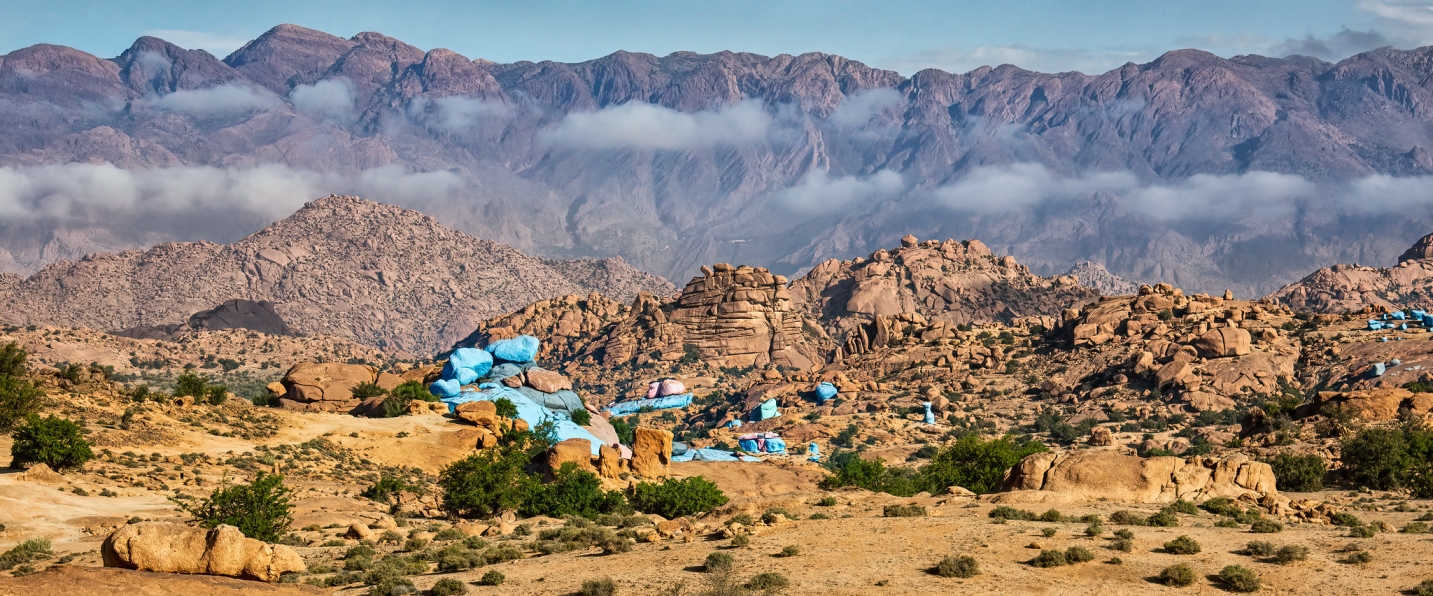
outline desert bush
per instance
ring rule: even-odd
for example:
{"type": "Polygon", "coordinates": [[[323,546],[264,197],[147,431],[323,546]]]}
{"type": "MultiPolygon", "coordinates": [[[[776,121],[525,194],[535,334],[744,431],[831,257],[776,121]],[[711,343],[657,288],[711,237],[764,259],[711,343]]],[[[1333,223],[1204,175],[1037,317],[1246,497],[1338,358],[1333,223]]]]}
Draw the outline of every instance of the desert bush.
{"type": "Polygon", "coordinates": [[[800,555],[800,547],[796,545],[789,545],[784,547],[780,553],[777,556],[785,558],[794,557],[800,555]]]}
{"type": "Polygon", "coordinates": [[[617,592],[616,583],[610,578],[603,578],[601,579],[585,580],[582,585],[579,591],[580,596],[614,596],[617,592]]]}
{"type": "Polygon", "coordinates": [[[399,596],[419,593],[413,582],[404,577],[398,576],[396,577],[386,577],[372,584],[367,596],[399,596]]]}
{"type": "Polygon", "coordinates": [[[524,515],[544,515],[552,517],[578,516],[590,518],[603,514],[625,513],[630,511],[622,492],[603,490],[601,480],[593,473],[578,469],[575,463],[567,462],[556,472],[554,481],[536,488],[520,509],[524,515]]]}
{"type": "Polygon", "coordinates": [[[816,504],[819,506],[828,507],[837,505],[839,503],[835,497],[822,497],[816,504]]]}
{"type": "Polygon", "coordinates": [[[512,401],[505,397],[502,397],[494,401],[497,416],[510,419],[515,418],[518,414],[516,406],[512,401]]]}
{"type": "Polygon", "coordinates": [[[1072,564],[1077,563],[1087,562],[1094,559],[1094,555],[1087,548],[1080,546],[1071,546],[1066,550],[1065,555],[1066,561],[1072,564]]]}
{"type": "Polygon", "coordinates": [[[1038,518],[1033,512],[1026,510],[1022,510],[1007,506],[1002,505],[995,508],[988,514],[990,518],[998,519],[1028,521],[1033,521],[1038,518]]]}
{"type": "Polygon", "coordinates": [[[1109,548],[1115,550],[1123,552],[1132,552],[1133,548],[1133,541],[1128,538],[1116,538],[1109,544],[1109,548]]]}
{"type": "Polygon", "coordinates": [[[985,494],[997,489],[1007,471],[1029,454],[1048,451],[1045,445],[1034,441],[1020,445],[1010,436],[986,441],[976,434],[969,434],[933,455],[928,464],[920,469],[920,474],[924,481],[925,490],[934,493],[949,486],[960,486],[978,494],[985,494]]]}
{"type": "Polygon", "coordinates": [[[483,554],[485,561],[489,564],[496,564],[523,558],[523,552],[516,547],[511,545],[501,545],[486,549],[483,554]]]}
{"type": "Polygon", "coordinates": [[[384,395],[389,393],[377,384],[370,382],[362,382],[350,389],[351,398],[357,400],[363,400],[384,395]]]}
{"type": "Polygon", "coordinates": [[[380,479],[359,494],[364,497],[377,502],[386,503],[391,503],[393,498],[399,493],[405,491],[413,491],[417,489],[401,478],[384,474],[380,479]]]}
{"type": "Polygon", "coordinates": [[[1085,535],[1093,538],[1103,534],[1104,530],[1103,526],[1100,523],[1096,522],[1088,525],[1085,530],[1085,535]]]}
{"type": "Polygon", "coordinates": [[[1360,550],[1356,550],[1347,554],[1340,562],[1346,564],[1366,564],[1372,561],[1373,557],[1368,551],[1360,550]]]}
{"type": "Polygon", "coordinates": [[[81,466],[94,457],[89,444],[84,438],[80,427],[71,421],[53,416],[42,418],[30,413],[23,425],[16,427],[12,433],[13,443],[11,448],[12,466],[25,466],[37,463],[42,463],[56,470],[81,466]]]}
{"type": "Polygon", "coordinates": [[[506,579],[504,574],[496,570],[488,570],[478,581],[478,585],[491,586],[501,585],[506,579]]]}
{"type": "Polygon", "coordinates": [[[969,556],[961,556],[957,557],[951,556],[945,558],[938,563],[935,569],[936,574],[942,577],[969,578],[980,574],[979,566],[977,560],[969,556]]]}
{"type": "Polygon", "coordinates": [[[1128,510],[1119,510],[1109,516],[1109,521],[1114,524],[1120,525],[1141,526],[1149,525],[1148,519],[1128,510]]]}
{"type": "Polygon", "coordinates": [[[1180,523],[1176,515],[1172,511],[1165,509],[1149,517],[1147,521],[1149,526],[1166,527],[1178,527],[1180,523]]]}
{"type": "Polygon", "coordinates": [[[1049,538],[1054,536],[1058,531],[1054,528],[1046,527],[1048,528],[1042,528],[1041,531],[1042,536],[1049,538]]]}
{"type": "Polygon", "coordinates": [[[445,467],[440,471],[438,483],[443,492],[443,509],[460,517],[485,517],[493,515],[504,509],[518,509],[524,507],[528,501],[540,488],[540,482],[524,470],[530,459],[530,455],[521,443],[511,443],[498,448],[479,451],[445,467]]]}
{"type": "Polygon", "coordinates": [[[1266,462],[1273,470],[1279,490],[1289,492],[1313,492],[1323,490],[1327,468],[1322,458],[1316,454],[1298,455],[1282,452],[1266,462]]]}
{"type": "Polygon", "coordinates": [[[571,422],[580,426],[589,426],[591,423],[591,414],[585,409],[581,409],[571,412],[571,422]]]}
{"type": "Polygon", "coordinates": [[[417,381],[405,381],[387,393],[390,397],[405,404],[415,400],[434,402],[438,401],[438,398],[425,388],[421,382],[417,381]]]}
{"type": "Polygon", "coordinates": [[[1174,554],[1198,554],[1201,550],[1200,545],[1192,538],[1186,535],[1182,535],[1166,543],[1162,546],[1166,552],[1174,554]]]}
{"type": "Polygon", "coordinates": [[[1164,509],[1172,512],[1190,515],[1194,515],[1199,512],[1199,508],[1193,503],[1183,499],[1179,499],[1165,507],[1164,509]]]}
{"type": "Polygon", "coordinates": [[[1243,509],[1232,500],[1226,497],[1218,497],[1207,501],[1200,505],[1199,507],[1211,513],[1231,517],[1237,516],[1243,513],[1243,509]]]}
{"type": "Polygon", "coordinates": [[[22,378],[0,374],[0,432],[8,432],[30,416],[38,413],[43,403],[44,392],[31,382],[22,378]]]}
{"type": "Polygon", "coordinates": [[[439,541],[446,541],[461,540],[467,537],[463,531],[453,527],[449,527],[441,530],[435,534],[434,540],[439,541]]]}
{"type": "Polygon", "coordinates": [[[1056,523],[1062,522],[1065,519],[1062,513],[1057,510],[1052,508],[1043,513],[1039,516],[1038,521],[1056,523]]]}
{"type": "Polygon", "coordinates": [[[1121,539],[1131,539],[1135,536],[1131,530],[1124,528],[1120,529],[1115,531],[1114,536],[1121,539]]]}
{"type": "Polygon", "coordinates": [[[758,590],[767,593],[775,593],[789,586],[789,581],[783,574],[776,572],[763,572],[755,576],[745,584],[745,587],[751,590],[758,590]]]}
{"type": "Polygon", "coordinates": [[[1349,528],[1348,535],[1349,537],[1360,538],[1372,538],[1376,533],[1376,529],[1371,526],[1361,526],[1349,528]]]}
{"type": "Polygon", "coordinates": [[[1365,524],[1362,520],[1350,513],[1346,512],[1338,512],[1331,516],[1330,520],[1333,525],[1343,527],[1360,527],[1365,524]]]}
{"type": "Polygon", "coordinates": [[[865,459],[856,451],[843,451],[833,455],[825,466],[834,473],[821,481],[820,487],[827,490],[843,487],[852,486],[876,492],[882,492],[898,496],[908,497],[929,489],[923,480],[914,469],[888,466],[878,458],[865,459]]]}
{"type": "Polygon", "coordinates": [[[468,588],[464,583],[455,579],[449,578],[443,578],[436,582],[430,591],[433,596],[458,596],[468,593],[468,588]]]}
{"type": "Polygon", "coordinates": [[[718,551],[710,553],[706,558],[704,564],[704,569],[708,572],[719,572],[731,570],[734,566],[734,558],[728,553],[718,551]]]}
{"type": "Polygon", "coordinates": [[[0,571],[10,570],[18,566],[30,564],[36,561],[47,559],[53,556],[50,539],[44,538],[35,538],[24,541],[0,555],[0,571]]]}
{"type": "Polygon", "coordinates": [[[908,504],[906,505],[886,505],[883,510],[884,517],[925,517],[927,513],[925,506],[914,504],[908,504]]]}
{"type": "Polygon", "coordinates": [[[1341,459],[1345,476],[1352,482],[1378,490],[1393,490],[1406,489],[1416,498],[1433,498],[1433,431],[1413,424],[1409,424],[1400,428],[1390,429],[1367,426],[1342,443],[1341,459]]]}
{"type": "Polygon", "coordinates": [[[1272,543],[1265,541],[1252,541],[1246,544],[1245,553],[1251,556],[1270,556],[1275,552],[1276,548],[1272,543]]]}
{"type": "Polygon", "coordinates": [[[13,341],[0,348],[0,376],[7,377],[22,377],[26,372],[26,361],[28,357],[28,353],[15,342],[13,341]]]}
{"type": "Polygon", "coordinates": [[[427,539],[417,538],[408,538],[403,545],[403,550],[407,552],[416,552],[421,551],[428,546],[429,542],[427,539]]]}
{"type": "Polygon", "coordinates": [[[1293,562],[1306,560],[1309,553],[1309,549],[1301,545],[1287,545],[1276,550],[1273,556],[1276,563],[1283,564],[1288,564],[1293,562]]]}
{"type": "Polygon", "coordinates": [[[1275,520],[1262,518],[1254,521],[1251,525],[1251,532],[1258,533],[1280,533],[1283,529],[1283,524],[1275,520]]]}
{"type": "Polygon", "coordinates": [[[1030,564],[1035,567],[1040,568],[1056,567],[1068,564],[1065,552],[1057,550],[1044,550],[1032,560],[1030,564]]]}
{"type": "Polygon", "coordinates": [[[636,485],[632,490],[631,503],[637,510],[647,513],[654,513],[669,519],[703,513],[728,502],[728,497],[713,483],[700,476],[677,479],[669,478],[660,483],[641,482],[636,485]]]}
{"type": "Polygon", "coordinates": [[[208,390],[208,382],[202,377],[192,372],[186,372],[176,377],[173,392],[174,397],[193,397],[196,401],[200,401],[204,399],[208,390]]]}
{"type": "Polygon", "coordinates": [[[732,548],[743,548],[749,546],[750,542],[750,537],[742,533],[737,535],[733,536],[729,543],[732,548]]]}
{"type": "Polygon", "coordinates": [[[1403,527],[1400,531],[1403,533],[1414,534],[1423,534],[1429,532],[1429,527],[1427,523],[1421,522],[1411,522],[1403,527]]]}
{"type": "Polygon", "coordinates": [[[209,497],[193,504],[172,499],[182,509],[191,515],[207,529],[222,524],[235,526],[247,537],[273,543],[287,531],[292,521],[290,497],[293,491],[284,485],[282,476],[270,475],[260,472],[252,483],[231,485],[224,481],[209,497]]]}
{"type": "Polygon", "coordinates": [[[1238,592],[1255,592],[1261,587],[1261,581],[1258,575],[1248,568],[1238,565],[1230,565],[1223,568],[1218,575],[1219,580],[1231,591],[1238,592]]]}
{"type": "Polygon", "coordinates": [[[1160,573],[1158,577],[1161,581],[1167,585],[1178,587],[1185,587],[1193,584],[1197,580],[1197,575],[1193,567],[1186,563],[1180,563],[1164,568],[1160,573]]]}

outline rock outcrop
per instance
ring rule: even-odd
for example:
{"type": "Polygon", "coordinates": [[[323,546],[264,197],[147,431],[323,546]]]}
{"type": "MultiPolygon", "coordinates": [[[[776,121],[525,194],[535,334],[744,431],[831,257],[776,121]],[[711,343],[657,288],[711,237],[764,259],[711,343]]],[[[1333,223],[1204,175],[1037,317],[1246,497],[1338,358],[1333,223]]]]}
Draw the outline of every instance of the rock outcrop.
{"type": "MultiPolygon", "coordinates": [[[[62,261],[49,266],[0,295],[0,318],[9,323],[67,325],[99,329],[126,329],[184,324],[195,313],[233,299],[273,303],[273,310],[292,328],[302,333],[336,335],[381,348],[419,353],[440,351],[487,318],[554,296],[599,292],[628,301],[639,292],[670,293],[671,284],[612,259],[599,263],[565,265],[529,256],[513,248],[446,229],[428,215],[355,197],[333,196],[312,201],[292,215],[228,246],[205,242],[164,244],[142,251],[90,255],[78,262],[62,261]]],[[[197,324],[223,324],[211,314],[198,317],[197,324]]]]}
{"type": "Polygon", "coordinates": [[[280,400],[281,407],[302,411],[349,411],[360,405],[361,400],[353,398],[352,390],[361,384],[372,383],[386,390],[391,390],[403,382],[401,378],[389,373],[381,373],[370,365],[338,363],[299,363],[290,368],[281,381],[285,391],[280,400]]]}
{"type": "Polygon", "coordinates": [[[1369,309],[1383,311],[1406,308],[1425,309],[1433,308],[1433,234],[1422,238],[1400,256],[1397,265],[1385,268],[1364,266],[1357,264],[1338,264],[1317,270],[1294,283],[1284,286],[1269,297],[1300,312],[1321,312],[1334,313],[1357,312],[1369,309]]]}
{"type": "Polygon", "coordinates": [[[296,552],[288,546],[269,544],[245,537],[235,526],[221,525],[209,530],[188,527],[181,524],[156,522],[142,522],[121,527],[106,538],[100,548],[104,566],[169,573],[220,575],[265,581],[277,581],[283,573],[306,571],[306,565],[296,552]]]}
{"type": "Polygon", "coordinates": [[[662,477],[668,475],[668,466],[671,461],[673,435],[672,431],[643,427],[639,427],[634,430],[634,438],[632,449],[631,469],[636,475],[646,478],[662,477]]]}
{"type": "Polygon", "coordinates": [[[1077,279],[1080,285],[1093,289],[1106,296],[1117,296],[1132,295],[1138,292],[1139,284],[1117,276],[1111,273],[1101,264],[1084,260],[1070,268],[1064,275],[1077,279]]]}
{"type": "Polygon", "coordinates": [[[1221,458],[1198,456],[1189,458],[1169,457],[1142,458],[1107,450],[1082,450],[1056,454],[1049,452],[1027,456],[1008,472],[1002,486],[1002,492],[991,499],[1001,502],[1019,502],[1023,499],[1048,498],[1043,495],[1021,494],[1026,491],[1043,491],[1074,502],[1107,501],[1129,503],[1166,503],[1181,499],[1196,501],[1222,497],[1265,503],[1279,497],[1272,468],[1267,464],[1251,460],[1247,455],[1236,453],[1221,458]]]}
{"type": "Polygon", "coordinates": [[[287,325],[270,301],[257,302],[241,299],[232,299],[210,310],[196,312],[184,325],[170,325],[132,328],[114,332],[118,336],[140,339],[155,339],[174,341],[183,331],[212,331],[238,329],[253,331],[269,335],[293,336],[297,333],[287,325]]]}

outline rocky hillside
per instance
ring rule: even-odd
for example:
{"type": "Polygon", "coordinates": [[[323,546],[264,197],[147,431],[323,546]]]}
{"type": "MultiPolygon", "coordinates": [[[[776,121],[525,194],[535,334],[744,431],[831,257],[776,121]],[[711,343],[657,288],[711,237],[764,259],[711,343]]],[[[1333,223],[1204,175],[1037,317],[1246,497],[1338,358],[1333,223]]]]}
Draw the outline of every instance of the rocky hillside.
{"type": "Polygon", "coordinates": [[[1411,214],[1389,221],[1368,212],[1353,183],[1369,175],[1418,176],[1433,174],[1433,137],[1426,127],[1432,49],[1370,51],[1333,64],[1306,57],[1217,56],[1188,49],[1098,75],[1037,73],[1006,65],[958,74],[926,69],[908,77],[833,55],[673,54],[664,57],[624,52],[573,65],[548,61],[499,64],[442,49],[424,50],[371,31],[347,38],[282,24],[223,59],[145,36],[112,60],[50,44],[14,50],[0,61],[0,162],[33,182],[17,201],[23,215],[0,220],[0,270],[31,273],[49,262],[173,239],[232,241],[278,217],[257,189],[310,184],[322,194],[346,187],[430,213],[452,227],[546,256],[620,254],[632,264],[677,280],[690,277],[703,262],[765,263],[776,273],[793,274],[828,259],[869,253],[911,230],[924,237],[977,237],[1044,274],[1060,273],[1081,260],[1099,261],[1124,278],[1168,282],[1199,291],[1262,295],[1320,265],[1353,259],[1386,263],[1433,221],[1411,214]],[[99,162],[138,172],[141,203],[154,194],[154,208],[114,210],[65,190],[73,172],[42,166],[99,162]],[[214,189],[175,190],[195,183],[182,167],[252,181],[211,205],[214,189]],[[410,170],[442,184],[441,192],[417,192],[390,179],[410,170]],[[1248,212],[1272,205],[1274,217],[1248,212]],[[1283,206],[1305,215],[1286,218],[1283,206]]]}
{"type": "Polygon", "coordinates": [[[1076,278],[1081,285],[1097,290],[1100,294],[1110,296],[1132,295],[1138,292],[1139,284],[1130,281],[1114,275],[1107,270],[1104,266],[1093,262],[1085,261],[1076,264],[1063,275],[1076,278]]]}
{"type": "Polygon", "coordinates": [[[382,348],[418,353],[433,352],[452,344],[485,319],[549,297],[598,291],[627,300],[642,291],[663,295],[674,290],[670,284],[616,260],[569,263],[534,258],[515,249],[444,228],[432,216],[352,197],[333,196],[313,201],[293,215],[233,244],[169,243],[146,250],[88,256],[78,262],[58,261],[22,282],[10,276],[8,286],[0,288],[0,317],[11,324],[44,324],[115,330],[185,323],[194,314],[233,299],[270,302],[285,322],[300,333],[334,335],[382,348]]]}
{"type": "Polygon", "coordinates": [[[1396,266],[1384,268],[1352,264],[1339,264],[1318,270],[1299,281],[1281,288],[1269,297],[1300,311],[1341,313],[1360,311],[1368,307],[1391,309],[1413,308],[1418,309],[1433,308],[1433,233],[1422,238],[1402,254],[1396,266]]]}

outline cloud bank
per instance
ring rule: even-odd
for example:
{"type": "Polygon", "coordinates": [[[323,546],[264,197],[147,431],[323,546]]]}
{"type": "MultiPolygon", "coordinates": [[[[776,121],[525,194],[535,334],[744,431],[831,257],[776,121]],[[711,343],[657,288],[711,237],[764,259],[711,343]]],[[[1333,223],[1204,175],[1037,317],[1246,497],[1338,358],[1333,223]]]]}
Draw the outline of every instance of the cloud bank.
{"type": "Polygon", "coordinates": [[[859,92],[846,96],[833,113],[827,118],[828,122],[844,128],[852,128],[865,125],[877,116],[904,106],[906,98],[894,88],[878,88],[859,92]]]}
{"type": "Polygon", "coordinates": [[[281,100],[269,91],[238,83],[226,83],[215,87],[192,90],[182,90],[141,102],[145,106],[155,109],[195,116],[226,116],[273,109],[281,105],[281,100]]]}
{"type": "Polygon", "coordinates": [[[289,101],[298,112],[312,118],[334,122],[351,122],[355,117],[355,94],[351,83],[345,78],[323,79],[311,85],[299,85],[289,92],[289,101]]]}
{"type": "Polygon", "coordinates": [[[553,128],[544,135],[546,140],[557,145],[585,149],[633,149],[678,150],[737,145],[764,139],[772,126],[773,120],[760,100],[748,100],[732,105],[690,113],[643,102],[630,102],[593,111],[568,114],[553,128]]]}
{"type": "Polygon", "coordinates": [[[906,184],[902,175],[891,170],[883,170],[866,177],[848,176],[831,177],[824,169],[809,172],[799,183],[776,194],[777,203],[795,212],[813,214],[840,211],[856,205],[894,199],[905,193],[906,184]]]}

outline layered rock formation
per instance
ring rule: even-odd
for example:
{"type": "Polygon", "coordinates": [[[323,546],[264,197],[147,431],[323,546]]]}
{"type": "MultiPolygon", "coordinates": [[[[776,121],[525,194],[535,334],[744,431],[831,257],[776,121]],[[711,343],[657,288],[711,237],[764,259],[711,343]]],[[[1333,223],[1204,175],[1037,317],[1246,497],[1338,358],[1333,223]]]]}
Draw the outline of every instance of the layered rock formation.
{"type": "Polygon", "coordinates": [[[212,529],[193,528],[175,523],[141,522],[123,526],[108,536],[100,547],[104,566],[167,573],[221,575],[273,582],[285,573],[306,571],[306,566],[302,558],[291,547],[266,543],[245,537],[236,527],[222,524],[212,529]]]}
{"type": "Polygon", "coordinates": [[[232,299],[210,310],[196,312],[184,325],[169,325],[154,327],[137,327],[114,332],[118,336],[142,339],[174,340],[183,331],[214,331],[232,329],[248,330],[270,335],[296,335],[276,311],[272,303],[265,301],[261,302],[239,299],[232,299]]]}
{"type": "Polygon", "coordinates": [[[385,372],[381,373],[373,366],[358,364],[336,363],[299,363],[290,368],[281,381],[283,391],[276,393],[282,408],[304,411],[349,411],[359,406],[362,400],[353,398],[353,389],[363,384],[374,384],[385,390],[392,390],[404,381],[396,375],[385,372]]]}
{"type": "Polygon", "coordinates": [[[1048,278],[1036,276],[1009,256],[996,256],[980,241],[920,241],[908,234],[897,249],[876,251],[868,258],[825,261],[791,285],[792,302],[812,320],[819,320],[831,335],[845,342],[845,353],[860,353],[886,344],[885,335],[902,333],[911,323],[937,323],[953,329],[956,325],[997,321],[1008,323],[1021,319],[1045,317],[1050,324],[1062,309],[1092,301],[1098,294],[1067,276],[1048,278]]]}
{"type": "MultiPolygon", "coordinates": [[[[430,216],[353,197],[333,196],[311,202],[297,213],[233,244],[171,243],[145,250],[106,255],[90,255],[78,262],[59,262],[0,293],[0,319],[17,324],[40,323],[111,329],[177,324],[190,319],[193,313],[232,299],[273,302],[273,310],[298,332],[341,336],[379,347],[422,353],[442,350],[487,318],[551,296],[598,291],[627,300],[639,292],[666,293],[671,284],[612,259],[601,263],[561,264],[530,257],[512,248],[448,230],[430,216]],[[576,272],[581,279],[568,279],[561,271],[576,272]]],[[[201,315],[199,325],[214,320],[201,315]]]]}
{"type": "Polygon", "coordinates": [[[1295,283],[1287,285],[1270,295],[1272,299],[1302,312],[1328,312],[1332,313],[1355,312],[1370,308],[1392,310],[1407,308],[1424,309],[1433,308],[1433,233],[1422,238],[1400,256],[1397,266],[1384,268],[1364,266],[1357,264],[1340,264],[1317,270],[1295,283]]]}
{"type": "Polygon", "coordinates": [[[1000,494],[991,500],[998,502],[1104,501],[1127,503],[1167,503],[1182,499],[1198,502],[1219,497],[1240,499],[1269,506],[1281,501],[1285,504],[1289,501],[1278,494],[1273,470],[1268,464],[1252,460],[1244,454],[1232,454],[1222,458],[1197,456],[1189,458],[1167,457],[1142,458],[1106,450],[1087,450],[1061,453],[1040,453],[1028,456],[1007,472],[1000,494]]]}
{"type": "Polygon", "coordinates": [[[1076,278],[1081,285],[1093,289],[1106,296],[1130,295],[1138,292],[1139,284],[1111,274],[1103,265],[1085,260],[1073,266],[1063,275],[1076,278]]]}

